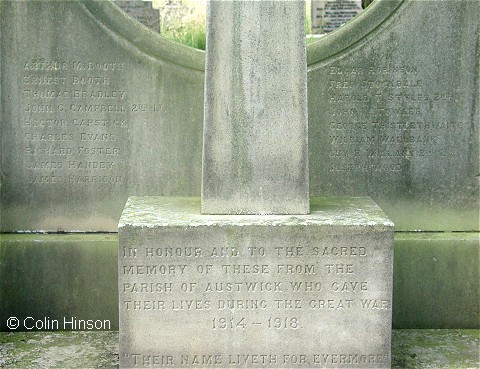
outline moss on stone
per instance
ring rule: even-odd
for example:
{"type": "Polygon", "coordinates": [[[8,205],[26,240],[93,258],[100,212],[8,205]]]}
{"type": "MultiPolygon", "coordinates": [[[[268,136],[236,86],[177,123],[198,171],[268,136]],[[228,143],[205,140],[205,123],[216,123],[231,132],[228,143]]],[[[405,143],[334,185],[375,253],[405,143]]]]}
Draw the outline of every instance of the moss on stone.
{"type": "MultiPolygon", "coordinates": [[[[113,368],[118,367],[118,332],[38,332],[0,333],[0,367],[7,369],[28,368],[113,368]]],[[[408,330],[393,330],[392,335],[392,369],[459,369],[476,368],[480,367],[479,350],[480,330],[408,330]]]]}
{"type": "Polygon", "coordinates": [[[118,332],[90,332],[76,331],[74,332],[38,332],[0,333],[0,367],[5,368],[83,368],[107,368],[118,367],[118,332]]]}

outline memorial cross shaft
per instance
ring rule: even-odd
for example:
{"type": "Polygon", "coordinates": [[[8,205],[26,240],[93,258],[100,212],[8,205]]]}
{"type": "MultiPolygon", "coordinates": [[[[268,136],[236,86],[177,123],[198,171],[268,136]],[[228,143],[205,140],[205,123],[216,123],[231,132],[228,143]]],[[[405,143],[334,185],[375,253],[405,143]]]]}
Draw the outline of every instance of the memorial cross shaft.
{"type": "Polygon", "coordinates": [[[393,225],[373,201],[367,198],[309,198],[308,163],[306,60],[303,0],[274,1],[212,1],[208,2],[202,199],[176,197],[130,197],[119,222],[119,313],[120,367],[308,368],[390,368],[393,243],[393,225]]]}
{"type": "Polygon", "coordinates": [[[305,4],[303,0],[274,1],[241,1],[209,1],[207,9],[207,33],[204,134],[202,185],[202,213],[208,214],[309,214],[309,195],[306,60],[305,37],[305,4]]]}

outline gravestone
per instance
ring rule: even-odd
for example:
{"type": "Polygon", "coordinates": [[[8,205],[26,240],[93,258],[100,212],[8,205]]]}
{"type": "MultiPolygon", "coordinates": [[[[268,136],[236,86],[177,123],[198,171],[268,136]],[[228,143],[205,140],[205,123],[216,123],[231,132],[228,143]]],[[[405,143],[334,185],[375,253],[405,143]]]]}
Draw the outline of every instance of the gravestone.
{"type": "Polygon", "coordinates": [[[357,15],[362,11],[362,0],[313,0],[311,3],[311,21],[312,33],[319,34],[327,33],[335,30],[357,15]]]}
{"type": "Polygon", "coordinates": [[[143,24],[152,30],[156,32],[160,32],[160,10],[152,7],[152,1],[138,0],[115,0],[116,5],[123,9],[127,14],[136,19],[143,24]]]}
{"type": "Polygon", "coordinates": [[[303,1],[221,2],[208,3],[207,69],[202,199],[166,197],[130,197],[119,223],[119,313],[120,367],[249,367],[286,368],[303,367],[390,368],[393,254],[393,224],[371,199],[365,198],[316,198],[309,202],[306,163],[306,72],[303,1]],[[282,39],[295,41],[284,48],[273,47],[269,30],[282,39]],[[280,93],[276,99],[265,98],[265,91],[280,93]],[[223,42],[227,42],[226,60],[222,62],[223,42]],[[282,70],[277,79],[271,76],[272,70],[282,70]],[[295,71],[285,85],[285,78],[290,70],[295,71]],[[231,50],[240,43],[241,54],[231,50]],[[284,132],[290,125],[294,133],[284,132]]]}

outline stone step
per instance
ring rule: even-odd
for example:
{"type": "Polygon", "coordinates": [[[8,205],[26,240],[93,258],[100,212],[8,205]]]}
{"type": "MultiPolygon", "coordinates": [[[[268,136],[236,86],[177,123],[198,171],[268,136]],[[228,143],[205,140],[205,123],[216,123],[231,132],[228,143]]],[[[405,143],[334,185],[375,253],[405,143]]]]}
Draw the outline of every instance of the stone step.
{"type": "MultiPolygon", "coordinates": [[[[72,368],[118,368],[118,331],[72,331],[70,332],[20,332],[0,333],[0,367],[5,369],[20,368],[49,368],[53,367],[72,368]]],[[[431,369],[452,368],[463,369],[480,367],[479,350],[480,330],[420,330],[406,329],[404,330],[393,330],[392,337],[392,369],[431,369]]]]}

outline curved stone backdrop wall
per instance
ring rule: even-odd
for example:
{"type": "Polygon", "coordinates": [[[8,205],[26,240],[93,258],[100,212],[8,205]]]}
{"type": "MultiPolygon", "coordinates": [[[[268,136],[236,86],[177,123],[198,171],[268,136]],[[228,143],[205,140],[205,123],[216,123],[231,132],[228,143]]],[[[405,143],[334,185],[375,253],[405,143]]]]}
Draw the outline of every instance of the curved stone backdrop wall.
{"type": "MultiPolygon", "coordinates": [[[[129,18],[111,3],[102,1],[39,1],[23,2],[2,0],[1,86],[2,172],[2,231],[114,231],[127,197],[131,195],[199,196],[200,191],[204,73],[204,52],[170,42],[129,18]]],[[[308,52],[310,191],[312,196],[370,195],[396,224],[396,230],[478,230],[479,165],[478,160],[479,117],[478,104],[479,2],[467,0],[452,2],[395,0],[375,2],[355,20],[310,46],[308,52]]]]}
{"type": "Polygon", "coordinates": [[[309,61],[309,108],[311,193],[316,194],[341,195],[370,195],[394,221],[397,230],[478,230],[479,166],[479,112],[478,108],[479,90],[479,3],[475,1],[442,2],[441,1],[400,1],[375,2],[361,15],[343,28],[322,40],[334,46],[346,44],[345,40],[353,36],[361,37],[334,53],[324,54],[331,49],[320,43],[312,45],[309,61]],[[363,30],[373,23],[382,12],[390,12],[389,16],[368,33],[363,30]]]}
{"type": "Polygon", "coordinates": [[[116,231],[118,219],[128,196],[132,194],[172,194],[195,195],[199,193],[202,125],[203,97],[203,56],[201,52],[190,50],[162,38],[130,19],[112,4],[106,2],[40,1],[30,2],[2,1],[2,230],[7,231],[29,230],[76,231],[116,231]]]}
{"type": "MultiPolygon", "coordinates": [[[[479,300],[478,240],[479,216],[479,113],[480,3],[476,1],[377,0],[356,19],[308,47],[310,186],[312,196],[371,196],[401,230],[438,232],[397,232],[395,236],[394,300],[393,315],[395,328],[478,328],[479,300]],[[442,232],[446,230],[475,232],[442,232]]],[[[117,222],[129,195],[200,196],[204,74],[204,53],[168,41],[129,18],[109,1],[1,1],[0,99],[1,175],[0,227],[2,232],[66,231],[117,231],[117,222]]],[[[115,330],[118,322],[116,235],[0,235],[0,330],[6,330],[5,322],[9,316],[61,317],[66,316],[111,319],[115,330]]]]}

